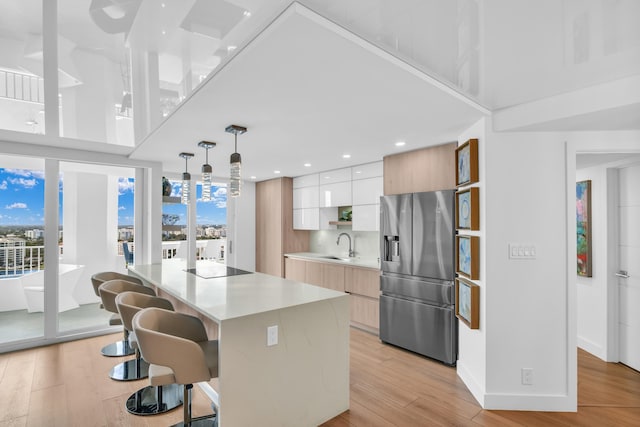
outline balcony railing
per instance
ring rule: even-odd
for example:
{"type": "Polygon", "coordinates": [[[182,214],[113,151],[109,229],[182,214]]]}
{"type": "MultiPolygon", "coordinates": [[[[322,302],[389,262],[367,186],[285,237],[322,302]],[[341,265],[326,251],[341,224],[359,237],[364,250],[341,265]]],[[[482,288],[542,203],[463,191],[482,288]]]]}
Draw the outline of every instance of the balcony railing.
{"type": "MultiPolygon", "coordinates": [[[[0,247],[0,277],[16,276],[39,271],[44,269],[44,246],[9,246],[7,247],[0,247]]],[[[223,260],[225,257],[224,250],[225,252],[226,239],[213,239],[209,240],[196,240],[196,260],[211,259],[223,260]]],[[[171,241],[162,243],[162,259],[178,258],[185,257],[187,249],[186,247],[187,241],[171,241]]],[[[117,251],[118,256],[123,256],[123,251],[122,242],[118,242],[117,251]]],[[[134,254],[135,248],[134,242],[128,242],[129,250],[134,254]]],[[[63,255],[63,246],[59,244],[59,255],[63,255]]]]}
{"type": "Polygon", "coordinates": [[[10,99],[44,104],[44,82],[43,78],[37,76],[4,70],[0,70],[0,97],[10,99]]]}

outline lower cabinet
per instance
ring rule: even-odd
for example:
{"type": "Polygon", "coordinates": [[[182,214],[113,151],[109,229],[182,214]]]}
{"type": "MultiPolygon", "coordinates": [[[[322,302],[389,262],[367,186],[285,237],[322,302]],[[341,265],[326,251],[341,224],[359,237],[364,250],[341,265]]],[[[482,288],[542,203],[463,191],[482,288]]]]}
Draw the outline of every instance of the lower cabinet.
{"type": "Polygon", "coordinates": [[[350,292],[351,320],[353,326],[368,330],[377,333],[379,328],[379,302],[380,286],[379,277],[380,273],[378,269],[345,266],[333,263],[328,263],[290,258],[285,258],[285,278],[291,279],[343,292],[350,292]]]}

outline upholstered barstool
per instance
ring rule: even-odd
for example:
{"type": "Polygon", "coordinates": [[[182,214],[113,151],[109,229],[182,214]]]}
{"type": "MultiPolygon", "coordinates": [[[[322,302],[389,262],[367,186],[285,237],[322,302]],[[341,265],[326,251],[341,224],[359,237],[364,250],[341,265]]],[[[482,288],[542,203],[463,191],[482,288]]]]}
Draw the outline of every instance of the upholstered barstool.
{"type": "Polygon", "coordinates": [[[159,375],[172,377],[173,382],[184,385],[184,415],[183,424],[175,425],[196,426],[211,426],[214,415],[204,417],[192,418],[191,407],[191,398],[193,383],[208,381],[218,376],[218,340],[208,340],[205,328],[201,320],[196,317],[181,313],[174,312],[156,308],[148,308],[142,310],[133,317],[133,326],[143,358],[151,363],[150,372],[150,379],[154,377],[156,368],[160,371],[159,375]]]}
{"type": "MultiPolygon", "coordinates": [[[[111,271],[105,271],[92,275],[91,280],[96,296],[100,297],[99,289],[100,285],[106,281],[118,279],[124,280],[138,284],[143,286],[143,282],[139,279],[135,277],[120,273],[111,271]]],[[[125,335],[124,340],[109,344],[101,349],[101,352],[104,356],[115,357],[132,355],[136,352],[128,345],[127,332],[125,329],[125,335]]],[[[122,323],[118,313],[113,313],[109,321],[109,326],[121,325],[122,323]]],[[[104,308],[103,304],[101,302],[101,308],[104,308]]]]}
{"type": "MultiPolygon", "coordinates": [[[[115,301],[116,296],[121,293],[129,291],[148,295],[155,296],[155,291],[149,287],[124,280],[118,279],[104,282],[99,288],[99,291],[105,310],[119,315],[118,308],[115,301]]],[[[134,349],[136,356],[134,359],[123,362],[113,367],[109,375],[113,380],[123,381],[136,380],[148,377],[148,363],[141,358],[139,352],[134,349]]],[[[129,332],[125,325],[124,331],[127,342],[129,341],[129,332]]],[[[129,349],[131,347],[128,343],[129,349]]]]}
{"type": "MultiPolygon", "coordinates": [[[[182,404],[183,386],[173,383],[173,378],[168,378],[157,374],[149,376],[151,385],[137,391],[128,398],[126,405],[128,412],[137,415],[149,415],[160,414],[175,409],[182,404]]],[[[124,326],[129,332],[129,340],[132,347],[139,349],[137,338],[133,329],[133,318],[141,309],[155,307],[173,311],[173,306],[169,300],[136,292],[127,292],[118,293],[114,299],[124,326]]]]}

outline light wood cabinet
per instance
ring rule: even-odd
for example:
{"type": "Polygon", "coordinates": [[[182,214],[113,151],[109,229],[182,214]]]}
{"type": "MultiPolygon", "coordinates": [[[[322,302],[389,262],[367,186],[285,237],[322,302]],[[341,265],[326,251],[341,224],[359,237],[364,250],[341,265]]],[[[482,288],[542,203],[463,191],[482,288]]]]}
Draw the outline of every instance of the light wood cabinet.
{"type": "Polygon", "coordinates": [[[324,287],[342,292],[345,292],[345,268],[344,266],[326,263],[322,263],[322,286],[324,287]]]}
{"type": "Polygon", "coordinates": [[[355,294],[350,294],[351,321],[354,326],[374,332],[378,332],[379,328],[379,300],[375,298],[372,298],[355,294]]]}
{"type": "Polygon", "coordinates": [[[303,282],[343,292],[350,292],[351,320],[353,326],[376,333],[379,328],[379,277],[380,273],[377,269],[347,266],[333,263],[286,258],[286,278],[303,282]]]}
{"type": "Polygon", "coordinates": [[[346,269],[345,282],[345,290],[350,293],[357,294],[374,298],[379,298],[380,290],[380,271],[366,268],[351,267],[346,269]]]}
{"type": "Polygon", "coordinates": [[[267,181],[257,182],[256,187],[256,271],[280,277],[285,277],[285,267],[284,254],[290,252],[304,252],[309,250],[309,231],[293,230],[293,184],[291,178],[284,177],[267,181]]]}
{"type": "Polygon", "coordinates": [[[305,276],[306,270],[306,261],[297,259],[289,258],[285,258],[285,278],[293,280],[308,283],[305,276]]]}
{"type": "Polygon", "coordinates": [[[448,189],[456,188],[455,179],[455,151],[458,143],[451,143],[384,157],[384,194],[387,195],[448,189]]]}

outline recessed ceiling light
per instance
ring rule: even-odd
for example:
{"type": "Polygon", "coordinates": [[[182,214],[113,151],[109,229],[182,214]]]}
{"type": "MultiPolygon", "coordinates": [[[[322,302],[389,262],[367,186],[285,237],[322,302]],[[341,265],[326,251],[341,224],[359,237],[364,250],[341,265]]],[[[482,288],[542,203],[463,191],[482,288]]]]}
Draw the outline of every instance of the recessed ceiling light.
{"type": "Polygon", "coordinates": [[[279,174],[282,172],[279,170],[274,170],[274,174],[279,174]]]}
{"type": "Polygon", "coordinates": [[[363,173],[362,172],[361,170],[358,170],[354,173],[359,174],[363,173]]]}
{"type": "Polygon", "coordinates": [[[253,180],[254,180],[258,177],[254,176],[249,177],[253,180]]]}
{"type": "Polygon", "coordinates": [[[404,146],[407,143],[404,141],[399,141],[395,143],[395,146],[400,147],[404,146]]]}
{"type": "Polygon", "coordinates": [[[227,47],[227,51],[230,52],[231,52],[237,48],[237,46],[233,45],[231,45],[227,47]]]}
{"type": "Polygon", "coordinates": [[[349,154],[344,154],[341,156],[345,159],[351,158],[351,155],[349,154]]]}
{"type": "Polygon", "coordinates": [[[305,163],[304,166],[307,167],[311,167],[311,164],[309,163],[305,163]]]}
{"type": "Polygon", "coordinates": [[[164,8],[166,7],[166,4],[165,3],[161,3],[161,7],[164,8]]]}
{"type": "Polygon", "coordinates": [[[246,9],[243,13],[243,14],[245,17],[249,17],[251,16],[251,12],[247,10],[246,9]]]}
{"type": "Polygon", "coordinates": [[[162,35],[166,35],[166,30],[163,29],[162,31],[162,35]]]}

